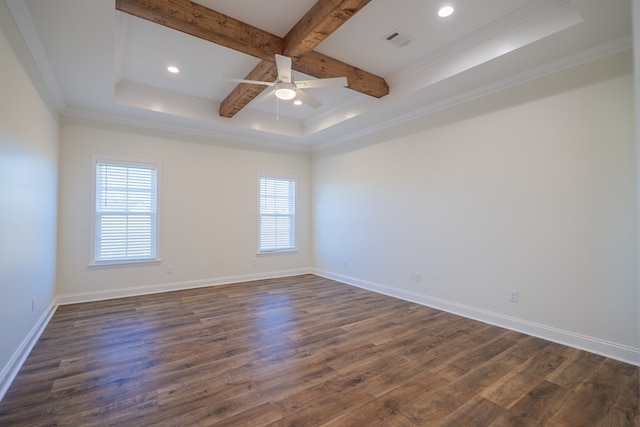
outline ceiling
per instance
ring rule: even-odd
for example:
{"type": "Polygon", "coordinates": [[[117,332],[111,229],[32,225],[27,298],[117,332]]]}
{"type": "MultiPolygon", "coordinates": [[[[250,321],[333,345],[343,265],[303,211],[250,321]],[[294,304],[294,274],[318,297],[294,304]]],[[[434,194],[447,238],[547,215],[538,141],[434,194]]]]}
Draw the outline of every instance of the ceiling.
{"type": "MultiPolygon", "coordinates": [[[[228,78],[244,78],[260,59],[115,10],[115,0],[4,0],[62,114],[111,121],[298,150],[313,150],[336,144],[505,88],[581,63],[631,47],[631,0],[373,0],[319,44],[315,51],[385,78],[390,94],[378,99],[344,87],[308,89],[323,105],[318,110],[273,98],[263,99],[266,90],[231,119],[218,115],[220,104],[235,87],[228,78]],[[409,39],[409,44],[401,48],[385,39],[394,31],[409,39]],[[456,10],[449,18],[438,18],[437,11],[444,4],[451,4],[456,10]],[[182,71],[175,75],[166,71],[168,65],[176,65],[182,71]]],[[[198,4],[283,38],[317,0],[196,0],[198,4]]],[[[294,80],[314,78],[294,71],[294,80]]]]}

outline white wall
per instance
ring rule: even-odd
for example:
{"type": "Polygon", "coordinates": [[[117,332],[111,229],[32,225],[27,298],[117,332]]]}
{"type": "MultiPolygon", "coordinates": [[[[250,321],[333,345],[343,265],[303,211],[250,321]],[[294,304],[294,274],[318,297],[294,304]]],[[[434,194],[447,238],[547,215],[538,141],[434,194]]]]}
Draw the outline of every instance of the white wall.
{"type": "Polygon", "coordinates": [[[0,59],[0,165],[0,399],[5,392],[31,347],[33,339],[51,311],[55,292],[57,191],[57,173],[58,125],[57,115],[52,113],[38,93],[7,37],[10,24],[4,4],[0,4],[0,59]],[[32,298],[36,300],[32,311],[32,298]]]}
{"type": "Polygon", "coordinates": [[[314,221],[314,265],[321,274],[380,291],[449,309],[467,315],[638,363],[638,320],[633,80],[630,52],[626,52],[470,103],[330,151],[316,153],[313,163],[314,221]],[[509,289],[519,290],[519,303],[506,301],[509,289]],[[421,283],[411,280],[412,271],[423,274],[421,283]]]}
{"type": "Polygon", "coordinates": [[[60,199],[58,289],[62,302],[100,298],[298,273],[308,271],[310,263],[310,158],[309,153],[280,153],[268,150],[235,148],[240,144],[137,130],[119,125],[111,125],[77,119],[64,118],[61,133],[60,168],[60,199]],[[89,268],[89,254],[91,194],[91,158],[93,154],[131,159],[160,161],[160,180],[161,264],[153,265],[100,268],[89,268]],[[261,172],[295,177],[297,181],[297,253],[257,256],[258,177],[261,172]],[[172,266],[173,274],[167,274],[167,266],[172,266]]]}
{"type": "MultiPolygon", "coordinates": [[[[633,38],[634,75],[635,93],[635,116],[634,114],[636,135],[635,134],[636,150],[636,206],[640,209],[640,130],[640,0],[632,0],[633,38]]],[[[638,304],[639,308],[638,313],[638,324],[640,324],[640,277],[638,277],[638,304]]],[[[640,212],[637,212],[637,220],[640,225],[640,212]]],[[[636,244],[640,247],[640,236],[636,244]]],[[[640,262],[637,267],[640,275],[640,262]]],[[[639,341],[640,343],[640,327],[639,329],[639,341]]],[[[640,365],[640,359],[638,364],[640,365]]]]}

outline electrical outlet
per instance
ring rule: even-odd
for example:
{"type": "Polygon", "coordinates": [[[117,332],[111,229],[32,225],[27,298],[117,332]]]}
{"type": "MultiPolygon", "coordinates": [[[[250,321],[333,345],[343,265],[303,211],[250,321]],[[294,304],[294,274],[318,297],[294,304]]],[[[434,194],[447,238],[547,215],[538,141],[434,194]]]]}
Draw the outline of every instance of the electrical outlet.
{"type": "Polygon", "coordinates": [[[169,274],[173,274],[173,267],[174,266],[171,265],[167,266],[167,268],[166,273],[169,274]]]}
{"type": "Polygon", "coordinates": [[[345,258],[343,261],[343,267],[348,267],[348,260],[345,258]]]}
{"type": "Polygon", "coordinates": [[[254,267],[256,266],[256,259],[254,258],[252,259],[251,260],[251,266],[254,267]]]}
{"type": "Polygon", "coordinates": [[[422,273],[415,273],[415,281],[419,283],[423,282],[422,281],[422,273]]]}
{"type": "Polygon", "coordinates": [[[416,280],[416,273],[412,272],[411,271],[410,280],[413,282],[417,281],[416,280]]]}
{"type": "Polygon", "coordinates": [[[519,294],[517,290],[510,290],[508,294],[508,300],[511,302],[518,302],[519,300],[519,294]]]}
{"type": "Polygon", "coordinates": [[[32,297],[31,304],[31,308],[32,312],[35,311],[35,298],[32,297]]]}

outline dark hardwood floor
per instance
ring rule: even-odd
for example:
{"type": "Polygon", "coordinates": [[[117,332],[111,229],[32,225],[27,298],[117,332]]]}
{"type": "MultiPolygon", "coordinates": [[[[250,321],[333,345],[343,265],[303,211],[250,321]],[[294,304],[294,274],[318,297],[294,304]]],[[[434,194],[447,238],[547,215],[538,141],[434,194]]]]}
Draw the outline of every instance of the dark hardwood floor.
{"type": "Polygon", "coordinates": [[[311,275],[307,275],[59,307],[0,405],[0,426],[80,425],[180,426],[198,425],[233,426],[572,426],[638,426],[638,368],[628,364],[311,275]]]}

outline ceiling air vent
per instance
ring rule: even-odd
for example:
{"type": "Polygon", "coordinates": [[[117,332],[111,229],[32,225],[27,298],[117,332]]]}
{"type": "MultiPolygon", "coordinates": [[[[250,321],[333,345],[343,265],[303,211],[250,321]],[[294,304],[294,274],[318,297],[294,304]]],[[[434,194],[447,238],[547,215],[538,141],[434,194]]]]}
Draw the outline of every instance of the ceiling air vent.
{"type": "Polygon", "coordinates": [[[411,41],[411,39],[407,36],[403,34],[396,30],[394,30],[385,37],[385,40],[393,44],[399,48],[402,48],[407,46],[411,41]]]}

